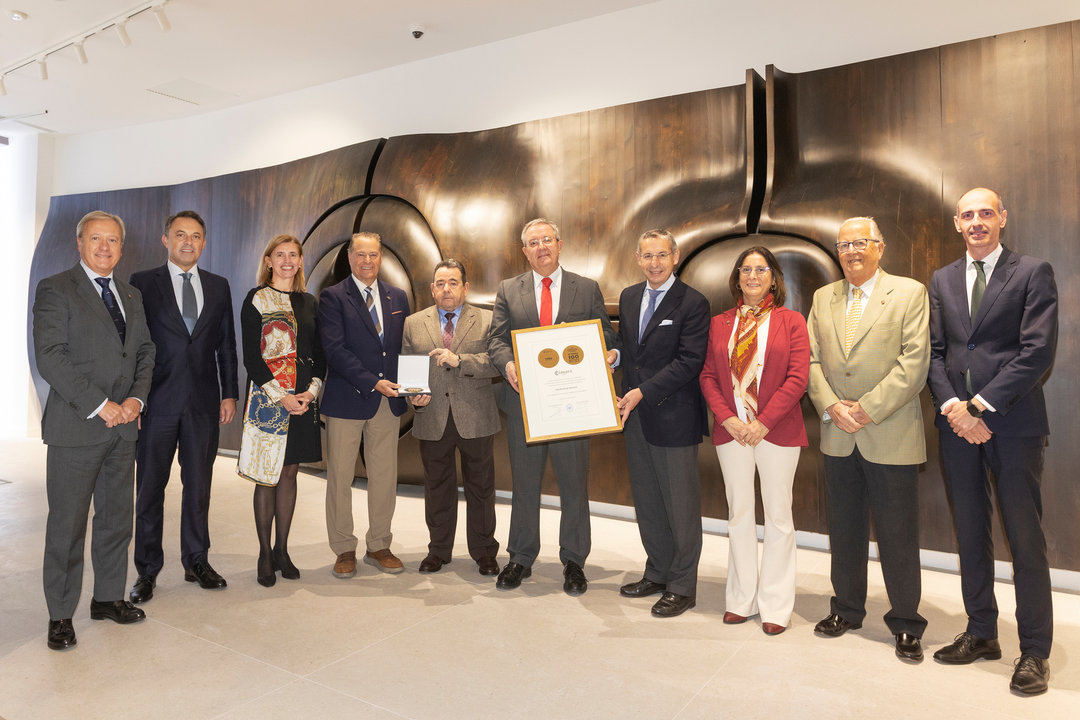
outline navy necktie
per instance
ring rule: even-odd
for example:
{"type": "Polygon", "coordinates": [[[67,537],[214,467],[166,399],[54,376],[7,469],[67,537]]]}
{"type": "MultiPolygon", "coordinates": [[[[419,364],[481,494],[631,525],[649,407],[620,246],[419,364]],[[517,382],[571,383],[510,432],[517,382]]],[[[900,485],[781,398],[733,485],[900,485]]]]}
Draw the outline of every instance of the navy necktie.
{"type": "Polygon", "coordinates": [[[126,323],[115,296],[110,288],[110,278],[99,277],[94,279],[100,286],[102,290],[102,298],[107,309],[115,325],[122,343],[123,344],[126,338],[126,323]]]}

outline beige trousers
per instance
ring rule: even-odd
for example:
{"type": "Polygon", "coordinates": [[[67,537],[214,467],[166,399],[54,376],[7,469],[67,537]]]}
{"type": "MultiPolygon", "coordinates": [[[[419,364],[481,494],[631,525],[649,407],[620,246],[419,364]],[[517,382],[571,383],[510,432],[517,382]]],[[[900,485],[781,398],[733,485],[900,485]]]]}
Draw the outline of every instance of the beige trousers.
{"type": "Polygon", "coordinates": [[[373,418],[361,420],[326,417],[327,449],[326,523],[330,548],[337,555],[357,549],[358,540],[353,531],[352,486],[357,456],[362,438],[364,446],[364,459],[368,475],[367,497],[368,511],[368,528],[365,539],[367,551],[373,552],[389,548],[392,540],[391,524],[396,504],[397,468],[397,447],[401,420],[392,414],[387,398],[383,398],[373,418]]]}

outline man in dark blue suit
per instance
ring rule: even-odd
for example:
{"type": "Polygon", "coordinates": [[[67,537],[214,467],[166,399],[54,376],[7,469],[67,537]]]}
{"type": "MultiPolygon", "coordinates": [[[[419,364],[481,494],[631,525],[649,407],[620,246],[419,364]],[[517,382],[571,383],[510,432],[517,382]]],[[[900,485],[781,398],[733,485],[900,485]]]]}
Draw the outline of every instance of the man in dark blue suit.
{"type": "Polygon", "coordinates": [[[989,478],[987,469],[993,474],[999,505],[1012,555],[1021,656],[1012,675],[1010,689],[1025,696],[1047,690],[1053,625],[1051,591],[1045,540],[1041,525],[1042,504],[1040,482],[1048,423],[1041,381],[1053,362],[1057,333],[1057,294],[1052,268],[1048,262],[1015,253],[999,244],[1008,215],[997,192],[978,187],[961,196],[953,223],[965,240],[967,256],[935,272],[930,287],[931,362],[928,382],[941,414],[936,418],[947,484],[957,527],[963,596],[968,620],[967,629],[933,656],[941,663],[966,664],[980,658],[1000,659],[997,628],[989,478]]]}
{"type": "Polygon", "coordinates": [[[382,256],[380,235],[370,232],[353,234],[348,249],[350,276],[321,292],[318,313],[318,324],[328,368],[321,410],[326,419],[327,465],[326,514],[329,544],[336,557],[333,574],[342,579],[355,575],[357,539],[353,531],[351,488],[360,441],[364,442],[364,460],[368,475],[367,500],[369,520],[364,561],[383,572],[400,573],[405,567],[390,549],[392,539],[391,524],[396,502],[398,434],[406,403],[397,393],[398,358],[402,344],[404,321],[410,310],[405,292],[378,279],[382,256]]]}
{"type": "Polygon", "coordinates": [[[619,306],[623,394],[618,404],[623,419],[629,476],[641,538],[648,557],[643,579],[620,587],[623,597],[642,597],[663,593],[651,609],[655,617],[674,617],[695,606],[698,561],[702,545],[700,478],[697,461],[698,447],[707,430],[707,418],[698,380],[707,352],[710,309],[706,298],[673,275],[680,255],[673,235],[660,229],[645,232],[638,241],[637,261],[647,281],[623,289],[619,306]]]}
{"type": "Polygon", "coordinates": [[[197,264],[206,244],[205,222],[196,212],[184,210],[166,220],[162,241],[169,254],[164,266],[135,273],[129,282],[141,292],[153,342],[158,350],[150,394],[137,447],[135,547],[134,560],[138,576],[129,594],[132,603],[150,601],[164,560],[162,543],[165,489],[170,476],[174,454],[179,450],[180,478],[183,487],[181,505],[181,561],[185,569],[185,579],[207,589],[225,588],[227,582],[213,569],[207,558],[210,542],[208,520],[213,465],[219,442],[219,425],[233,421],[238,395],[237,362],[231,294],[227,279],[199,268],[197,264]]]}

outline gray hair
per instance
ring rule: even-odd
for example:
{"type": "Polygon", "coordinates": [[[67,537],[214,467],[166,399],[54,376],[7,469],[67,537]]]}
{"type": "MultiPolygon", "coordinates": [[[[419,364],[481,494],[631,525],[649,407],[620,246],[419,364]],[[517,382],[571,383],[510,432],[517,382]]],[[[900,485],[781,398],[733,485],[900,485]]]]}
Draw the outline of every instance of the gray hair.
{"type": "Polygon", "coordinates": [[[552,222],[542,217],[539,217],[526,223],[521,232],[521,240],[523,245],[525,245],[526,239],[525,241],[526,234],[531,227],[541,224],[546,224],[552,228],[556,241],[561,241],[560,233],[558,227],[552,222]]]}
{"type": "Polygon", "coordinates": [[[83,216],[77,225],[76,234],[78,239],[82,238],[84,228],[87,223],[96,220],[109,220],[114,222],[120,227],[120,240],[122,245],[126,237],[126,229],[123,221],[119,216],[100,210],[90,212],[83,216]]]}
{"type": "Polygon", "coordinates": [[[865,222],[869,224],[870,228],[870,234],[872,239],[884,242],[883,236],[876,222],[873,217],[865,216],[857,216],[846,219],[842,222],[838,231],[848,224],[858,222],[865,222]]]}
{"type": "Polygon", "coordinates": [[[667,240],[669,247],[669,251],[674,255],[678,250],[677,244],[675,238],[667,229],[656,228],[644,232],[640,237],[637,244],[638,252],[640,252],[642,243],[647,239],[658,238],[667,240]]]}

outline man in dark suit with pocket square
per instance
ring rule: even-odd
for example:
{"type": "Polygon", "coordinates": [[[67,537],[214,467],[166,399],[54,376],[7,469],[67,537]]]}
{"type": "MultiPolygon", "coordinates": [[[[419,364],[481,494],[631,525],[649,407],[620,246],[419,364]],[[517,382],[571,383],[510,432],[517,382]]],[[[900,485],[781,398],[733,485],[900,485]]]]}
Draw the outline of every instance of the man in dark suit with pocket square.
{"type": "Polygon", "coordinates": [[[206,589],[223,589],[227,583],[209,563],[209,512],[213,465],[218,448],[219,426],[233,421],[238,395],[237,360],[231,292],[227,279],[197,266],[206,244],[206,224],[198,214],[187,209],[167,218],[161,240],[169,255],[165,265],[133,274],[130,283],[141,291],[148,324],[158,353],[149,398],[137,446],[135,547],[134,561],[138,576],[128,596],[134,604],[150,600],[164,562],[163,539],[165,489],[178,451],[182,487],[180,541],[185,580],[206,589]]]}
{"type": "Polygon", "coordinates": [[[680,256],[674,237],[667,230],[653,229],[640,236],[636,257],[646,281],[626,288],[620,298],[620,323],[622,390],[619,407],[623,420],[629,475],[640,535],[648,557],[643,579],[620,587],[621,595],[634,598],[662,593],[650,612],[657,617],[674,617],[695,606],[697,573],[702,544],[700,481],[697,459],[699,443],[707,431],[707,417],[698,379],[706,357],[711,310],[705,297],[673,275],[680,256]]]}
{"type": "Polygon", "coordinates": [[[53,650],[64,650],[77,645],[72,619],[81,594],[86,528],[91,499],[94,505],[91,551],[94,570],[94,588],[89,617],[127,624],[144,620],[144,612],[124,599],[133,510],[132,491],[138,421],[149,393],[155,354],[138,290],[112,276],[121,255],[126,231],[120,217],[96,210],[80,219],[76,232],[81,262],[68,270],[40,281],[33,306],[33,334],[37,369],[50,388],[42,420],[42,438],[48,446],[46,484],[49,512],[46,526],[43,582],[50,618],[46,645],[53,650]]]}

